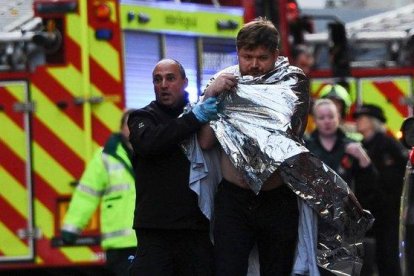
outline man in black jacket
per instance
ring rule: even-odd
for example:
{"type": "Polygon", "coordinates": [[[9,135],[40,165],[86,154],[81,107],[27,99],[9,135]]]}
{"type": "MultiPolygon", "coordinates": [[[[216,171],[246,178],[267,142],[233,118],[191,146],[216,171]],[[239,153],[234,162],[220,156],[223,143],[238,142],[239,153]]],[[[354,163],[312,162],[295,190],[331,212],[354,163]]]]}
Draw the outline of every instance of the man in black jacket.
{"type": "Polygon", "coordinates": [[[132,113],[129,118],[130,140],[134,150],[133,164],[136,176],[136,205],[133,226],[139,239],[137,252],[133,263],[130,268],[130,275],[212,275],[213,271],[212,258],[212,244],[209,237],[209,222],[199,209],[197,195],[189,187],[190,163],[181,148],[181,143],[199,130],[202,125],[213,119],[217,112],[215,99],[201,103],[195,106],[192,111],[181,116],[188,101],[188,95],[185,89],[188,82],[182,65],[175,60],[165,59],[158,62],[153,71],[153,82],[156,99],[147,106],[132,113]]]}

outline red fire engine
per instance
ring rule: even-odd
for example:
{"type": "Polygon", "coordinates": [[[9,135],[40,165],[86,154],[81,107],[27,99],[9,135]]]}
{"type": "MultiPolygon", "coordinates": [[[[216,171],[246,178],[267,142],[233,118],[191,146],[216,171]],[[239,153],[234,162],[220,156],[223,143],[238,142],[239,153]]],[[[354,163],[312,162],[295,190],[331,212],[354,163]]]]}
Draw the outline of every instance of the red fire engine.
{"type": "Polygon", "coordinates": [[[314,97],[318,97],[319,93],[325,84],[341,81],[348,84],[351,97],[354,104],[352,109],[364,103],[372,103],[382,107],[387,118],[387,126],[389,131],[396,136],[400,135],[399,131],[404,118],[412,115],[413,99],[414,56],[413,47],[414,20],[412,16],[414,5],[408,6],[353,22],[344,24],[337,19],[328,23],[328,31],[321,33],[305,34],[305,43],[312,48],[316,63],[310,75],[311,83],[311,91],[314,97]]]}
{"type": "Polygon", "coordinates": [[[0,159],[0,273],[13,270],[46,269],[62,274],[62,268],[78,269],[76,273],[84,274],[90,266],[100,266],[104,261],[104,255],[99,245],[99,216],[95,215],[89,226],[74,246],[65,246],[60,237],[61,224],[72,192],[87,162],[96,148],[104,143],[112,131],[117,130],[120,117],[125,106],[142,107],[153,99],[151,72],[154,65],[160,58],[167,57],[179,59],[186,69],[190,84],[188,88],[193,100],[200,93],[200,89],[215,71],[236,62],[234,38],[244,21],[243,6],[230,3],[226,6],[219,6],[219,2],[201,4],[153,1],[83,0],[0,0],[0,159]]]}
{"type": "MultiPolygon", "coordinates": [[[[94,150],[103,144],[112,131],[117,129],[122,110],[126,107],[142,107],[154,98],[150,75],[154,64],[163,57],[177,58],[187,70],[190,96],[195,99],[211,76],[220,69],[237,62],[234,38],[243,23],[259,15],[267,16],[278,26],[281,34],[281,53],[288,56],[293,43],[304,43],[302,32],[305,21],[298,13],[296,0],[258,1],[232,0],[222,1],[200,1],[196,4],[160,1],[108,0],[0,0],[0,165],[0,271],[38,269],[81,269],[81,275],[93,266],[92,273],[104,263],[104,255],[99,245],[99,215],[95,216],[75,246],[65,246],[60,239],[59,230],[72,192],[94,150]]],[[[393,126],[410,111],[399,99],[411,95],[413,67],[354,68],[351,63],[351,74],[347,77],[351,85],[351,92],[357,102],[369,100],[388,105],[386,112],[393,126]]],[[[332,81],[330,68],[317,65],[312,73],[312,87],[316,96],[322,84],[332,81]]],[[[309,42],[317,55],[320,44],[325,45],[329,40],[311,38],[309,42]]]]}

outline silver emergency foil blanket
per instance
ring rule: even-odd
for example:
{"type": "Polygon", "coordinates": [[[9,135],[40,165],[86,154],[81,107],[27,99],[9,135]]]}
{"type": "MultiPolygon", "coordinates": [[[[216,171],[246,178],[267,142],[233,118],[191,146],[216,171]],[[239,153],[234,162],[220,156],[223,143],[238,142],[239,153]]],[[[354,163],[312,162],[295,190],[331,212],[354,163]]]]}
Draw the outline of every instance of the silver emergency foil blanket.
{"type": "Polygon", "coordinates": [[[274,85],[252,85],[239,83],[235,93],[226,93],[220,98],[219,111],[219,120],[210,123],[224,151],[229,157],[232,163],[244,176],[251,188],[256,194],[260,191],[263,184],[276,170],[283,161],[302,152],[308,151],[305,147],[287,136],[290,125],[290,121],[298,99],[289,85],[278,84],[274,85]]]}
{"type": "MultiPolygon", "coordinates": [[[[240,78],[236,92],[223,93],[219,98],[219,119],[210,123],[221,146],[235,167],[243,173],[252,190],[258,193],[263,183],[277,170],[284,182],[318,214],[318,265],[325,268],[337,275],[358,275],[362,265],[361,255],[362,245],[362,239],[374,220],[371,214],[362,208],[345,182],[332,170],[316,157],[310,154],[293,134],[290,123],[292,114],[299,103],[293,89],[298,79],[294,77],[295,73],[286,66],[286,60],[278,59],[279,65],[275,71],[265,77],[245,79],[240,78]]],[[[232,67],[227,72],[234,71],[236,67],[232,67]]]]}
{"type": "Polygon", "coordinates": [[[288,159],[282,163],[278,170],[281,176],[283,181],[319,215],[318,226],[318,252],[317,256],[318,264],[337,275],[359,275],[362,265],[362,261],[361,257],[363,248],[362,241],[365,234],[371,227],[374,221],[373,217],[369,211],[363,210],[359,203],[345,181],[315,156],[309,153],[303,153],[288,159]]]}

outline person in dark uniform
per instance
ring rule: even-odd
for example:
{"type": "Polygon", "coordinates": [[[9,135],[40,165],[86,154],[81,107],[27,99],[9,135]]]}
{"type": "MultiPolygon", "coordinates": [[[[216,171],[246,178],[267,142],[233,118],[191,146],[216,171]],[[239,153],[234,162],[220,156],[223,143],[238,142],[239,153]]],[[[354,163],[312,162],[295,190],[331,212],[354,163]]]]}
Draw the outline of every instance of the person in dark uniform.
{"type": "Polygon", "coordinates": [[[399,276],[401,272],[399,263],[398,238],[399,210],[405,167],[407,160],[407,155],[405,150],[398,140],[386,133],[385,128],[386,119],[381,108],[372,104],[363,105],[353,113],[353,117],[356,121],[357,130],[363,135],[363,145],[379,173],[377,186],[381,193],[377,201],[379,204],[379,212],[375,213],[376,220],[373,227],[374,235],[376,243],[376,256],[379,276],[392,275],[399,276]]]}
{"type": "MultiPolygon", "coordinates": [[[[338,173],[348,184],[352,189],[364,209],[370,210],[375,216],[377,199],[379,192],[376,185],[378,173],[367,153],[362,146],[360,142],[356,142],[347,136],[344,131],[340,128],[341,114],[336,105],[331,99],[326,98],[316,100],[313,107],[312,111],[316,128],[305,140],[306,147],[326,164],[338,173]]],[[[372,254],[365,254],[363,269],[367,271],[373,267],[374,262],[372,254]]],[[[321,269],[321,275],[334,275],[322,269],[321,269]]],[[[370,240],[366,239],[363,246],[368,249],[370,240]]]]}
{"type": "Polygon", "coordinates": [[[313,107],[313,115],[315,120],[316,128],[305,141],[306,147],[326,164],[338,173],[350,186],[354,191],[363,208],[371,210],[376,199],[375,185],[373,185],[377,177],[377,172],[370,158],[360,143],[355,141],[348,137],[340,127],[340,114],[334,102],[329,99],[317,99],[313,107]]]}
{"type": "Polygon", "coordinates": [[[188,82],[184,69],[178,61],[170,59],[164,59],[157,63],[153,71],[153,82],[156,99],[147,106],[132,113],[129,118],[130,140],[134,150],[133,165],[136,177],[136,203],[133,228],[135,229],[138,240],[138,248],[134,259],[129,271],[130,275],[142,275],[161,276],[178,275],[182,276],[213,275],[213,248],[209,235],[209,221],[199,209],[197,194],[189,188],[189,181],[190,163],[181,147],[181,143],[199,130],[202,125],[210,121],[217,113],[216,102],[215,98],[196,105],[192,111],[181,116],[188,101],[188,95],[185,89],[188,82]]]}

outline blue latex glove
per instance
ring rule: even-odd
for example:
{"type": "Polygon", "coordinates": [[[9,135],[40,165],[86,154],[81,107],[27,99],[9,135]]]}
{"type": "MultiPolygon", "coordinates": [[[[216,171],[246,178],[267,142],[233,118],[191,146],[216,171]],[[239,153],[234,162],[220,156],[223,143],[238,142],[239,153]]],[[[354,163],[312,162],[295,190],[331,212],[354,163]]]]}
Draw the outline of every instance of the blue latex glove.
{"type": "Polygon", "coordinates": [[[218,118],[217,114],[217,110],[216,97],[211,97],[202,102],[197,103],[192,110],[192,111],[199,122],[204,123],[206,123],[210,121],[218,118]]]}

